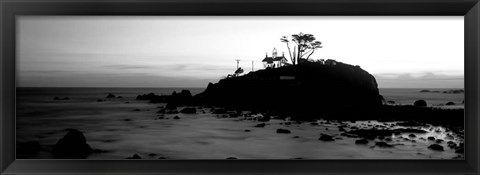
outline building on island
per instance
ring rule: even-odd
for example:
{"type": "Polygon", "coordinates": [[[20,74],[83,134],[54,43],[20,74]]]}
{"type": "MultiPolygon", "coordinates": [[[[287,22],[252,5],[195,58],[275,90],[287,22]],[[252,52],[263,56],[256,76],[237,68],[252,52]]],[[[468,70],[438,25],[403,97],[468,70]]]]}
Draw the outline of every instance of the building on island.
{"type": "Polygon", "coordinates": [[[270,57],[269,58],[267,53],[262,61],[264,66],[264,68],[268,68],[268,67],[272,68],[276,68],[286,66],[291,64],[287,63],[288,60],[285,57],[283,52],[282,55],[283,56],[277,56],[277,51],[275,47],[272,52],[272,56],[270,57]]]}

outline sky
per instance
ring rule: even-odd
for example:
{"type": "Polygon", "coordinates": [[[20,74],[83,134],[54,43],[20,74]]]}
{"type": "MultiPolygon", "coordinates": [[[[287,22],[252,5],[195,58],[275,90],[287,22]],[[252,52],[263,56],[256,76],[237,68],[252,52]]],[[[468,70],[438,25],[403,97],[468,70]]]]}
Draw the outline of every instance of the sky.
{"type": "Polygon", "coordinates": [[[234,72],[237,66],[236,59],[240,59],[239,65],[247,72],[254,70],[263,69],[262,60],[267,53],[270,57],[274,47],[278,50],[280,56],[283,51],[288,60],[288,51],[285,43],[280,42],[280,38],[301,32],[312,34],[324,45],[312,55],[311,59],[332,59],[349,64],[358,65],[375,77],[380,88],[464,88],[464,25],[463,16],[374,16],[299,16],[295,17],[275,16],[250,17],[216,16],[18,16],[17,21],[17,86],[22,87],[206,87],[209,82],[216,82],[223,77],[234,72]]]}

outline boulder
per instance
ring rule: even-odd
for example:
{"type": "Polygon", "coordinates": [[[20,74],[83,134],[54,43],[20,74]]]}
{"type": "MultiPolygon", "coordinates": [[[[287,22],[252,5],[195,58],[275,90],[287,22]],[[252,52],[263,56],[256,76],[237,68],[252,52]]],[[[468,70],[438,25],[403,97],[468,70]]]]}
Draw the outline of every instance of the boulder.
{"type": "Polygon", "coordinates": [[[286,129],[278,129],[277,128],[276,133],[287,134],[291,133],[291,131],[286,129]]]}
{"type": "Polygon", "coordinates": [[[427,105],[427,104],[425,100],[418,100],[414,102],[414,106],[421,107],[426,107],[427,105]]]}
{"type": "Polygon", "coordinates": [[[367,144],[370,142],[368,140],[364,139],[359,139],[361,140],[357,140],[356,139],[355,144],[367,144]]]}
{"type": "Polygon", "coordinates": [[[445,105],[449,106],[450,105],[455,105],[455,103],[450,101],[451,102],[447,102],[445,105]]]}
{"type": "Polygon", "coordinates": [[[110,93],[105,97],[108,98],[116,98],[116,96],[114,94],[110,93]]]}
{"type": "Polygon", "coordinates": [[[192,108],[185,108],[180,111],[182,113],[191,114],[195,114],[196,112],[196,108],[190,107],[192,108]]]}
{"type": "Polygon", "coordinates": [[[179,116],[175,116],[173,119],[177,120],[181,118],[179,116]]]}
{"type": "Polygon", "coordinates": [[[87,144],[86,139],[82,132],[79,131],[74,129],[68,129],[68,133],[56,143],[54,147],[52,152],[54,157],[58,159],[83,159],[87,157],[87,156],[93,152],[92,148],[87,144]]]}
{"type": "Polygon", "coordinates": [[[435,137],[434,137],[431,136],[426,139],[430,141],[435,141],[436,140],[435,137]]]}
{"type": "Polygon", "coordinates": [[[266,124],[265,123],[262,123],[255,125],[255,127],[265,127],[266,124]]]}
{"type": "Polygon", "coordinates": [[[390,148],[394,146],[385,142],[376,142],[376,144],[374,145],[384,148],[390,148]]]}
{"type": "Polygon", "coordinates": [[[443,146],[437,144],[433,144],[428,147],[428,148],[436,151],[444,151],[444,150],[443,146]]]}
{"type": "Polygon", "coordinates": [[[125,158],[128,159],[142,159],[139,155],[135,154],[133,156],[125,158]]]}
{"type": "Polygon", "coordinates": [[[323,134],[321,134],[320,138],[317,140],[326,141],[334,141],[333,137],[329,135],[323,134]]]}
{"type": "Polygon", "coordinates": [[[415,138],[417,136],[414,134],[409,134],[410,139],[411,138],[415,138]]]}

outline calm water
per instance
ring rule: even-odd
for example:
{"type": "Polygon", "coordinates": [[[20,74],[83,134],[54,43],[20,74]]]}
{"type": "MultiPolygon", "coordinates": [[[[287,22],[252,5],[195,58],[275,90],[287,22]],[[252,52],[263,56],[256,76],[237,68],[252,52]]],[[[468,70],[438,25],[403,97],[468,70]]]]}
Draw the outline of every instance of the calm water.
{"type": "MultiPolygon", "coordinates": [[[[463,138],[459,137],[442,127],[430,126],[419,128],[430,132],[423,134],[417,134],[417,139],[405,140],[408,134],[392,136],[394,148],[383,148],[375,147],[373,141],[366,145],[354,145],[356,139],[341,136],[337,126],[341,123],[335,122],[313,126],[308,123],[286,125],[284,120],[272,120],[263,128],[256,128],[257,121],[234,118],[223,118],[212,113],[210,108],[198,109],[198,114],[166,114],[161,116],[169,119],[156,119],[161,115],[156,113],[163,104],[152,104],[145,101],[134,100],[137,95],[153,92],[157,94],[171,94],[174,90],[178,92],[183,88],[17,88],[17,142],[38,141],[41,145],[43,150],[29,158],[36,158],[47,159],[53,158],[50,152],[54,144],[66,134],[65,128],[74,128],[83,131],[91,148],[104,150],[107,152],[91,154],[88,159],[123,159],[137,153],[144,159],[157,159],[161,157],[172,159],[224,159],[228,157],[234,157],[242,159],[291,159],[295,158],[318,159],[451,159],[461,155],[457,154],[442,143],[446,150],[442,152],[427,149],[431,142],[423,139],[430,136],[440,139],[450,140],[456,143],[463,142],[463,138]],[[335,137],[335,142],[323,142],[318,140],[320,133],[328,134],[335,137]],[[124,98],[107,99],[99,103],[97,99],[104,99],[109,92],[124,98]],[[291,134],[278,134],[274,131],[279,128],[289,129],[291,134]],[[63,98],[67,97],[71,100],[53,100],[54,97],[63,98]],[[454,138],[446,138],[447,134],[454,135],[454,138]],[[179,116],[180,120],[173,120],[173,116],[179,116]]],[[[464,94],[418,93],[419,89],[381,89],[381,94],[388,100],[393,100],[398,104],[411,104],[417,99],[424,99],[430,104],[437,105],[449,102],[461,103],[464,94]]],[[[366,127],[373,125],[386,126],[390,123],[371,121],[358,121],[354,123],[347,123],[351,126],[366,127]]],[[[200,88],[190,90],[193,95],[204,90],[200,88]]]]}

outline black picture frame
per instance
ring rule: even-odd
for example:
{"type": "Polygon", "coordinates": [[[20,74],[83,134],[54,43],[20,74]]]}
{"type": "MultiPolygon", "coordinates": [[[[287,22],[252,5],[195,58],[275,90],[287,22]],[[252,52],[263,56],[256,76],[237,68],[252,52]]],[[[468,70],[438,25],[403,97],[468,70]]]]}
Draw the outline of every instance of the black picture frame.
{"type": "Polygon", "coordinates": [[[79,0],[1,0],[0,5],[1,17],[1,29],[0,36],[2,40],[0,50],[1,55],[0,78],[0,116],[0,170],[1,174],[137,174],[212,174],[216,173],[229,174],[392,174],[480,174],[479,116],[479,83],[480,5],[477,0],[296,0],[178,0],[117,0],[101,1],[79,0]],[[465,160],[15,160],[15,19],[16,15],[171,15],[194,15],[251,16],[307,16],[311,15],[370,16],[382,15],[395,16],[445,16],[449,15],[464,16],[465,28],[465,134],[465,160]]]}

